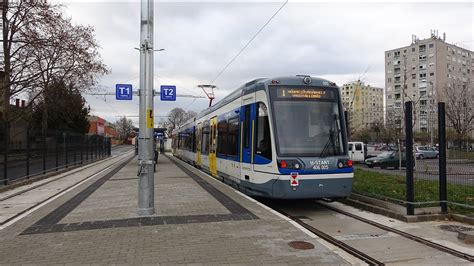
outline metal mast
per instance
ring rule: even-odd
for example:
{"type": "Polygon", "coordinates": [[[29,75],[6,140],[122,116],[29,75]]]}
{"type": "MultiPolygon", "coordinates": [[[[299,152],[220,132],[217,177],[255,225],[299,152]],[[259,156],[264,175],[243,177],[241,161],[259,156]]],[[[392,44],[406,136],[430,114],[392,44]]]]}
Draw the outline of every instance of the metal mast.
{"type": "Polygon", "coordinates": [[[154,145],[153,140],[154,136],[153,107],[153,15],[153,0],[141,0],[140,48],[140,96],[139,119],[139,174],[138,197],[138,215],[144,216],[154,214],[154,145]]]}

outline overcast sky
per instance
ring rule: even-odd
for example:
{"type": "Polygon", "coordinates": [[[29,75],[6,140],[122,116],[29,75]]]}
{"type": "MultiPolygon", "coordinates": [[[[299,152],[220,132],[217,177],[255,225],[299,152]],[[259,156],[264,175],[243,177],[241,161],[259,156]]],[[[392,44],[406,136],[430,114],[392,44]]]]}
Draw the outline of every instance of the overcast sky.
{"type": "MultiPolygon", "coordinates": [[[[363,77],[363,81],[373,86],[384,87],[384,51],[411,44],[412,33],[422,39],[430,37],[430,29],[437,29],[440,35],[446,31],[448,42],[473,50],[474,44],[474,6],[473,2],[455,3],[342,3],[296,2],[290,1],[216,82],[216,100],[221,99],[237,87],[255,78],[302,74],[307,74],[332,80],[339,85],[363,77]]],[[[178,94],[203,95],[197,85],[209,83],[284,2],[235,2],[231,3],[213,2],[155,2],[155,50],[163,47],[165,51],[155,53],[155,90],[161,85],[177,85],[178,94]]],[[[102,57],[112,72],[99,81],[104,91],[114,92],[116,83],[129,83],[138,89],[139,61],[139,52],[133,48],[139,46],[139,30],[140,8],[139,1],[65,1],[66,10],[75,23],[93,25],[96,30],[96,37],[100,44],[102,57]]],[[[92,113],[113,122],[120,116],[128,116],[138,125],[138,110],[138,97],[131,102],[115,100],[115,96],[86,96],[92,113]]],[[[155,96],[155,115],[164,116],[175,106],[199,112],[207,106],[208,99],[178,98],[177,102],[161,102],[155,96]]]]}

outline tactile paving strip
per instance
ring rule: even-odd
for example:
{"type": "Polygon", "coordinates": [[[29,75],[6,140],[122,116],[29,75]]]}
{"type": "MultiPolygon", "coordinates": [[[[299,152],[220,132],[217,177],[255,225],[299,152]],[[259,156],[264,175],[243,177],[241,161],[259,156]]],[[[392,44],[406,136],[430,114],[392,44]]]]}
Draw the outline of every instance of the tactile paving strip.
{"type": "Polygon", "coordinates": [[[28,228],[21,233],[21,235],[66,232],[110,228],[127,227],[148,226],[153,225],[176,224],[206,223],[215,222],[258,219],[258,217],[194,173],[175,162],[176,166],[182,170],[226,208],[231,214],[212,214],[179,216],[153,216],[111,220],[95,221],[87,221],[76,223],[70,223],[58,224],[61,220],[78,206],[108,180],[130,162],[134,158],[131,158],[95,182],[75,196],[28,228]]]}

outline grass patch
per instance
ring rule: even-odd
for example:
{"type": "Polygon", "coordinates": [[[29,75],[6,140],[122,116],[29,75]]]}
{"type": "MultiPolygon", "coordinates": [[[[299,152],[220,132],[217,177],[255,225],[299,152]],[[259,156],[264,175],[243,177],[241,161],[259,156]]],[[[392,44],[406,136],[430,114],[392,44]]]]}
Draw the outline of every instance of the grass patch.
{"type": "Polygon", "coordinates": [[[455,149],[447,149],[447,157],[450,159],[461,159],[474,160],[474,152],[469,152],[461,150],[455,149]]]}
{"type": "MultiPolygon", "coordinates": [[[[353,183],[353,191],[356,193],[386,200],[401,204],[400,201],[406,201],[406,185],[404,176],[392,175],[374,172],[361,169],[355,169],[353,183]]],[[[448,203],[450,210],[453,212],[465,214],[474,214],[474,186],[461,185],[448,183],[448,201],[451,202],[473,206],[470,208],[448,203]]],[[[427,202],[439,200],[439,186],[438,182],[419,179],[414,180],[415,190],[415,202],[427,202]]],[[[415,207],[421,207],[420,204],[415,207]]],[[[424,206],[431,206],[429,204],[424,206]]]]}

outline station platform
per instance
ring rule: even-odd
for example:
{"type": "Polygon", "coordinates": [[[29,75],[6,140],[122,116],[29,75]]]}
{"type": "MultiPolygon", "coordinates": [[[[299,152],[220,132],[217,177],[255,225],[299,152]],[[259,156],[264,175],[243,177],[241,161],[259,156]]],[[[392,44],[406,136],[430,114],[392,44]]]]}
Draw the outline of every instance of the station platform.
{"type": "MultiPolygon", "coordinates": [[[[24,200],[23,217],[12,218],[0,228],[0,264],[50,264],[67,263],[90,264],[96,263],[157,264],[278,264],[304,265],[329,264],[357,264],[361,262],[298,227],[294,223],[219,181],[170,156],[160,155],[155,176],[155,215],[147,217],[138,217],[136,213],[137,203],[137,159],[130,152],[127,157],[118,161],[106,171],[94,175],[73,187],[67,186],[58,181],[50,183],[45,190],[51,193],[64,189],[64,193],[51,196],[35,209],[27,208],[35,200],[28,197],[29,192],[34,199],[34,190],[18,194],[24,200]]],[[[0,203],[0,208],[6,208],[7,201],[0,203]]],[[[15,194],[8,199],[15,200],[15,194]]]]}

